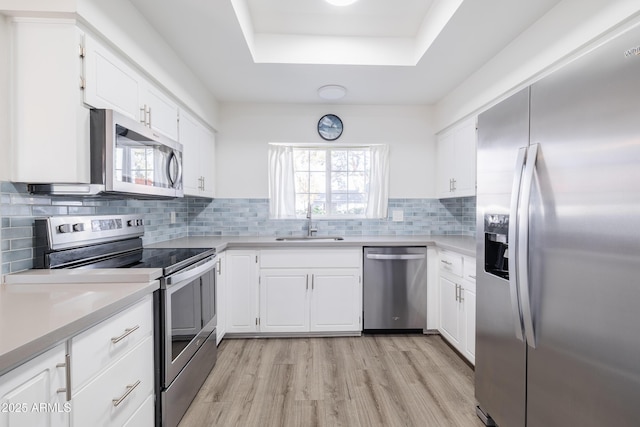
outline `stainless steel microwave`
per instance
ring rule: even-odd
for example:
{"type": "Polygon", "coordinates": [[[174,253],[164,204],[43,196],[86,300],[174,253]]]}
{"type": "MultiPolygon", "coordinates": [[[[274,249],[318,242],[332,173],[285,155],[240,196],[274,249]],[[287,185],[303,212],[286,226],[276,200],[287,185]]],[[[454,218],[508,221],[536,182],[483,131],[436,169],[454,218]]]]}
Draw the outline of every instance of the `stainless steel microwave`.
{"type": "Polygon", "coordinates": [[[85,196],[92,195],[119,195],[137,198],[174,198],[183,196],[182,165],[183,159],[182,144],[162,135],[131,118],[112,110],[104,109],[92,109],[90,115],[90,156],[91,184],[29,184],[29,191],[36,193],[85,196]]]}

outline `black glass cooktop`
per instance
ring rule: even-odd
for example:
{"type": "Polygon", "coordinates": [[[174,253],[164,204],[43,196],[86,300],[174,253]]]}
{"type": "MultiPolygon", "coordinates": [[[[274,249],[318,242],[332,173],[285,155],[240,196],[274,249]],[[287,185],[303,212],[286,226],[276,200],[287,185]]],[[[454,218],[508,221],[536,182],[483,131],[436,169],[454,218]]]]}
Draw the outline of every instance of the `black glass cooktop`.
{"type": "Polygon", "coordinates": [[[215,250],[210,248],[143,248],[140,260],[136,264],[129,266],[135,268],[163,268],[165,271],[165,275],[178,270],[215,254],[215,250]]]}

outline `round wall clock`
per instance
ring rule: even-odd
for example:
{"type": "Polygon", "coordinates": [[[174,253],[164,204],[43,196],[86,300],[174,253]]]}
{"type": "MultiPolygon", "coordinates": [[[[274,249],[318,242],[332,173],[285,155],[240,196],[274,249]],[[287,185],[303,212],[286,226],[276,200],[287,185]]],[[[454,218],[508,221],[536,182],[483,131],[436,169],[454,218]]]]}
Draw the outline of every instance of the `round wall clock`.
{"type": "Polygon", "coordinates": [[[318,132],[321,137],[325,140],[329,141],[333,141],[339,138],[343,131],[343,124],[340,118],[333,114],[327,114],[322,116],[318,122],[318,132]]]}

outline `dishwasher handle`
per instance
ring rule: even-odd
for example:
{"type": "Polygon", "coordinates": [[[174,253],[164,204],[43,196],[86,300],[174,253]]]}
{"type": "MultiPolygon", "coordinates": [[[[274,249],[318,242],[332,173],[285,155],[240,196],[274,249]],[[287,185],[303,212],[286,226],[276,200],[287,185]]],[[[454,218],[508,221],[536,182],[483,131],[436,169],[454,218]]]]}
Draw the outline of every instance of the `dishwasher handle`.
{"type": "Polygon", "coordinates": [[[424,254],[387,254],[371,253],[366,255],[366,259],[381,260],[414,260],[425,259],[426,255],[424,254]]]}

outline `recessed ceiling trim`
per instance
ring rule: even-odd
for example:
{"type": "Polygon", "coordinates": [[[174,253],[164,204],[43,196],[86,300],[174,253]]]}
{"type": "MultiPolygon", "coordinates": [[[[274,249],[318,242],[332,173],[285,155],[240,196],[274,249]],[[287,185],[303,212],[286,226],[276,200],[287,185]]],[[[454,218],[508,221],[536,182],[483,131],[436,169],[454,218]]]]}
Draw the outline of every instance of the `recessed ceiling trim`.
{"type": "Polygon", "coordinates": [[[254,40],[255,52],[251,52],[255,63],[284,63],[338,65],[377,65],[400,66],[412,66],[416,64],[414,55],[415,51],[414,40],[409,38],[376,38],[354,37],[345,38],[337,37],[303,36],[292,36],[268,34],[254,34],[254,40]]]}
{"type": "MultiPolygon", "coordinates": [[[[247,0],[231,0],[236,15],[250,52],[255,63],[292,64],[348,65],[394,66],[415,66],[433,43],[464,0],[432,0],[429,8],[424,10],[425,16],[414,34],[410,36],[386,35],[375,34],[377,30],[368,23],[374,34],[350,35],[334,35],[341,32],[340,26],[327,25],[334,34],[307,34],[286,32],[292,28],[283,21],[285,27],[281,33],[277,27],[270,28],[271,32],[255,32],[256,25],[252,21],[252,7],[261,8],[263,3],[254,4],[247,0]]],[[[377,19],[385,8],[396,7],[395,3],[378,0],[377,19]]],[[[360,21],[351,22],[366,22],[366,15],[361,12],[354,12],[360,21]]],[[[335,20],[340,21],[346,16],[336,12],[330,12],[335,14],[335,20]]],[[[281,0],[280,8],[287,4],[286,0],[281,0]]],[[[297,14],[298,18],[304,18],[303,14],[297,14]]]]}
{"type": "Polygon", "coordinates": [[[357,1],[358,0],[325,0],[326,2],[335,6],[341,6],[339,7],[351,5],[357,1]]]}

